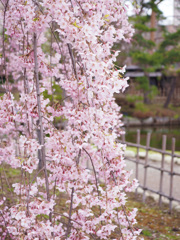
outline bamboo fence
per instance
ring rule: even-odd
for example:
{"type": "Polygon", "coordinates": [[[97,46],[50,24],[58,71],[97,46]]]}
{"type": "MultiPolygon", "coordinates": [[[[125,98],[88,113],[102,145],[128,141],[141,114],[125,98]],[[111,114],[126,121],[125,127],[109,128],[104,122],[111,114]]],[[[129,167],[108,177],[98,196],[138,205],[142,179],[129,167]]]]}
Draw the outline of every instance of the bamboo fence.
{"type": "MultiPolygon", "coordinates": [[[[176,172],[175,169],[175,164],[174,159],[175,157],[180,158],[180,155],[176,154],[175,153],[175,138],[172,138],[172,143],[171,152],[167,151],[166,148],[166,142],[167,136],[163,134],[162,141],[162,149],[159,149],[151,147],[150,146],[151,133],[147,133],[146,142],[146,146],[140,144],[140,130],[137,130],[137,136],[136,143],[132,143],[125,141],[125,135],[122,135],[122,139],[120,142],[124,143],[128,146],[131,147],[135,147],[137,151],[136,157],[135,158],[129,157],[124,158],[129,161],[131,161],[135,163],[135,177],[138,181],[139,179],[139,165],[143,165],[144,170],[143,183],[138,186],[142,189],[143,189],[143,202],[145,202],[146,196],[146,191],[149,191],[155,194],[159,194],[159,205],[161,208],[162,204],[162,197],[168,198],[169,202],[169,209],[171,213],[172,211],[172,202],[175,201],[179,203],[180,203],[180,199],[174,197],[173,193],[173,189],[174,185],[173,184],[174,176],[178,176],[179,178],[179,184],[180,182],[180,172],[176,172]],[[148,173],[148,169],[149,169],[151,168],[159,172],[160,176],[159,186],[159,190],[158,191],[154,190],[152,186],[150,187],[147,186],[148,173]],[[160,153],[162,157],[161,160],[160,167],[154,166],[149,159],[149,151],[154,151],[152,152],[160,153]],[[170,175],[169,188],[169,194],[166,194],[162,191],[163,187],[164,174],[165,172],[169,174],[170,175]],[[169,170],[164,168],[165,161],[165,157],[166,155],[171,156],[171,160],[169,166],[169,170]],[[140,149],[144,149],[146,153],[145,155],[145,159],[144,161],[140,161],[140,149]]],[[[167,178],[166,180],[166,185],[167,183],[167,178]]],[[[137,189],[136,192],[137,194],[137,189]]]]}

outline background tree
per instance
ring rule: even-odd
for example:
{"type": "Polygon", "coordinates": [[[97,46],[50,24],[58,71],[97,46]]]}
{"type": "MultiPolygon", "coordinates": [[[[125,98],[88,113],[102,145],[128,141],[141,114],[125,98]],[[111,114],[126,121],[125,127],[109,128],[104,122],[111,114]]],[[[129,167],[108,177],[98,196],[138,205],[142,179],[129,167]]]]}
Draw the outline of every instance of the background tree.
{"type": "Polygon", "coordinates": [[[176,67],[179,62],[180,64],[179,53],[179,29],[177,28],[174,33],[169,33],[165,25],[160,25],[160,21],[164,19],[163,14],[159,9],[159,5],[163,0],[158,1],[156,0],[149,0],[145,1],[143,0],[139,2],[139,11],[136,15],[129,17],[135,29],[135,33],[132,41],[132,45],[127,47],[129,50],[126,51],[127,55],[123,59],[130,58],[133,63],[138,64],[138,66],[142,68],[145,76],[143,77],[136,78],[136,81],[139,87],[144,93],[144,103],[150,103],[150,95],[153,95],[157,93],[157,88],[150,85],[149,77],[149,73],[154,72],[161,70],[162,74],[167,77],[171,74],[172,78],[169,78],[170,86],[169,92],[166,100],[163,107],[167,107],[170,102],[177,79],[176,67]]]}
{"type": "Polygon", "coordinates": [[[164,104],[164,107],[167,108],[171,100],[175,87],[176,84],[179,79],[179,75],[180,57],[180,29],[177,29],[177,31],[173,33],[168,33],[167,31],[164,35],[164,38],[158,49],[159,55],[163,56],[162,57],[162,65],[165,66],[165,70],[164,71],[167,76],[170,75],[171,77],[171,81],[170,88],[168,93],[167,98],[164,104]]]}
{"type": "Polygon", "coordinates": [[[131,17],[131,20],[135,29],[135,33],[133,37],[132,45],[129,52],[129,56],[131,57],[133,62],[139,65],[143,69],[145,77],[135,78],[139,86],[143,91],[144,95],[144,103],[146,104],[150,103],[149,95],[156,91],[155,86],[150,86],[149,79],[149,73],[155,71],[161,67],[161,56],[157,52],[157,47],[155,33],[157,30],[157,23],[162,17],[162,12],[160,11],[158,6],[162,1],[151,0],[149,1],[140,1],[140,9],[139,13],[135,16],[131,17]]]}

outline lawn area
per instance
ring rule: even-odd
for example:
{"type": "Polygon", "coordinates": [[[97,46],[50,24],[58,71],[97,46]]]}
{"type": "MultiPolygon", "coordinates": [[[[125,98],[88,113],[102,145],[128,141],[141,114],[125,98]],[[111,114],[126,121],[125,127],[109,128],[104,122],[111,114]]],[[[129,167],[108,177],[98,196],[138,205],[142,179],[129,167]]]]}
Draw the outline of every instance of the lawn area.
{"type": "Polygon", "coordinates": [[[138,209],[137,218],[136,216],[137,222],[137,227],[141,229],[142,229],[141,236],[145,239],[152,239],[154,240],[159,239],[157,240],[163,239],[161,240],[170,239],[180,239],[180,213],[175,211],[170,214],[169,214],[167,205],[162,206],[162,209],[160,209],[155,201],[150,197],[148,197],[145,204],[141,202],[142,197],[143,196],[139,195],[135,198],[135,194],[130,194],[128,202],[128,206],[132,208],[135,207],[138,209]]]}

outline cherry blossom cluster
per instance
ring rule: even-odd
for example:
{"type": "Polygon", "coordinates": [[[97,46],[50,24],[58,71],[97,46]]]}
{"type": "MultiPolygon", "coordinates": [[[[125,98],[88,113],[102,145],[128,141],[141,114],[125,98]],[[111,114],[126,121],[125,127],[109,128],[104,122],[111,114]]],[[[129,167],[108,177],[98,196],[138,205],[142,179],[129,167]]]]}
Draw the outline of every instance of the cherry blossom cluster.
{"type": "MultiPolygon", "coordinates": [[[[12,168],[21,169],[21,181],[12,185],[17,201],[15,205],[0,210],[0,227],[2,234],[2,238],[21,239],[53,239],[57,240],[64,239],[74,240],[83,239],[109,239],[113,232],[117,232],[115,239],[137,239],[140,232],[134,226],[136,213],[136,209],[130,210],[126,208],[126,192],[130,192],[137,187],[137,180],[130,180],[130,173],[125,170],[124,151],[126,146],[115,140],[122,134],[120,108],[115,102],[114,94],[124,90],[128,86],[127,79],[123,77],[125,67],[115,67],[114,63],[120,51],[112,51],[113,45],[121,40],[129,42],[134,31],[128,21],[126,10],[122,0],[27,0],[3,0],[1,8],[2,34],[0,47],[2,52],[1,65],[6,80],[4,86],[6,92],[0,100],[0,129],[1,135],[0,162],[8,164],[12,168]],[[54,93],[53,84],[59,85],[63,91],[62,101],[58,101],[53,98],[54,93]],[[54,124],[56,118],[64,122],[64,129],[59,129],[54,124]],[[44,97],[44,91],[53,96],[51,100],[44,97]],[[14,97],[14,90],[19,96],[14,97]],[[60,201],[64,202],[63,208],[60,201]]],[[[5,198],[0,205],[6,204],[5,198]]]]}

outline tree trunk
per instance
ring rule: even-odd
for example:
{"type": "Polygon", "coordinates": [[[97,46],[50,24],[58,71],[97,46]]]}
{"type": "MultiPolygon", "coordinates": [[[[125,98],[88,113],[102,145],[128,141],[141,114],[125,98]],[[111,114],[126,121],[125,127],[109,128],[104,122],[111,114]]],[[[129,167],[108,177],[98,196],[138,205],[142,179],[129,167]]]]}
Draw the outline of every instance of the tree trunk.
{"type": "Polygon", "coordinates": [[[144,101],[143,99],[144,104],[150,104],[150,100],[148,96],[149,92],[150,91],[145,91],[144,94],[144,101]]]}
{"type": "Polygon", "coordinates": [[[175,89],[176,81],[176,77],[173,77],[171,83],[169,92],[167,96],[166,101],[164,105],[164,108],[167,108],[170,102],[173,95],[174,89],[175,89]]]}

